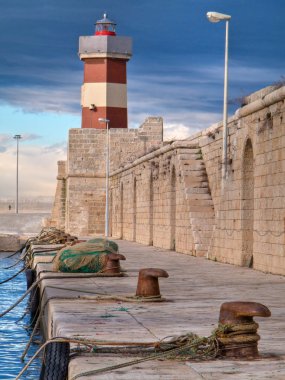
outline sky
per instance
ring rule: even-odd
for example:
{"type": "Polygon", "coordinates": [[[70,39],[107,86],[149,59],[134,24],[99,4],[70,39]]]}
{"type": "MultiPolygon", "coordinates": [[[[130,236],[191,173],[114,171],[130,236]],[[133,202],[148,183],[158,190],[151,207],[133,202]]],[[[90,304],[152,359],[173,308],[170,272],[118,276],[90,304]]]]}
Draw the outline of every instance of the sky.
{"type": "Polygon", "coordinates": [[[12,136],[19,133],[23,136],[19,146],[19,197],[54,195],[58,160],[66,159],[66,147],[69,128],[80,128],[81,122],[80,89],[83,79],[83,65],[77,56],[79,35],[94,35],[94,23],[107,11],[109,18],[117,22],[117,35],[133,37],[133,56],[128,64],[128,95],[129,127],[136,128],[149,116],[162,116],[164,120],[165,138],[184,138],[222,119],[224,63],[225,23],[211,24],[206,17],[207,11],[215,11],[231,15],[229,38],[229,112],[233,114],[239,106],[241,98],[263,87],[285,80],[284,18],[285,0],[145,0],[141,1],[131,0],[0,0],[0,43],[1,49],[0,72],[0,172],[1,178],[0,197],[15,197],[16,175],[16,142],[12,136]]]}

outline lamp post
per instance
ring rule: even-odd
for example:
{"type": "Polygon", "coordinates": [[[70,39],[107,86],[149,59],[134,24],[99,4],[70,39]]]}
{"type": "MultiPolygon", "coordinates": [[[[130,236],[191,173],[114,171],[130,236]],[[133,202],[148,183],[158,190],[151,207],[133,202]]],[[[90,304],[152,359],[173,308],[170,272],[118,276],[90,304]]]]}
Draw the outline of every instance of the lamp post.
{"type": "Polygon", "coordinates": [[[222,21],[226,21],[225,49],[225,56],[224,79],[224,92],[223,115],[223,141],[222,164],[222,192],[224,189],[225,181],[227,178],[228,173],[227,168],[227,148],[228,130],[227,126],[228,120],[228,79],[228,45],[229,25],[229,21],[232,17],[229,15],[223,14],[216,12],[207,12],[207,17],[210,22],[216,23],[222,21]]]}
{"type": "Polygon", "coordinates": [[[20,135],[14,135],[13,139],[14,138],[16,140],[17,144],[17,155],[16,163],[17,161],[16,168],[16,214],[18,214],[18,170],[19,154],[19,140],[23,137],[20,135]]]}
{"type": "Polygon", "coordinates": [[[109,126],[110,120],[105,118],[98,118],[99,123],[105,123],[106,125],[106,183],[105,190],[106,194],[105,207],[105,237],[107,238],[109,234],[109,160],[110,154],[109,133],[109,126]]]}

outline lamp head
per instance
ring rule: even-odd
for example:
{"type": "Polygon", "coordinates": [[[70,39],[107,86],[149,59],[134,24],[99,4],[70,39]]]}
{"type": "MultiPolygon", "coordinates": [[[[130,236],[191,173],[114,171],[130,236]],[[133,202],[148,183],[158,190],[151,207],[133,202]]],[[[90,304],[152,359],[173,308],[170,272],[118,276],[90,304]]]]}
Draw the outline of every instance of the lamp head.
{"type": "Polygon", "coordinates": [[[98,118],[98,121],[102,123],[108,123],[111,121],[109,119],[103,118],[98,118]]]}
{"type": "Polygon", "coordinates": [[[224,14],[216,12],[207,12],[207,14],[206,14],[209,21],[215,23],[222,21],[228,21],[232,18],[230,17],[232,16],[224,14]]]}

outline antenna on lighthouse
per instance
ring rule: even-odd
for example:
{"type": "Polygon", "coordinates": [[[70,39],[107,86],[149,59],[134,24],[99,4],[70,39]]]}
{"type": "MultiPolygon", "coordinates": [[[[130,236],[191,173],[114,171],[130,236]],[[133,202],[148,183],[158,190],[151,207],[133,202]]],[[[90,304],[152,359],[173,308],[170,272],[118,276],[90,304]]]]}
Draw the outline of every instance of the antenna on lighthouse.
{"type": "Polygon", "coordinates": [[[104,12],[103,17],[102,19],[97,21],[96,23],[95,34],[96,36],[101,35],[106,35],[115,36],[116,34],[116,30],[115,32],[116,27],[116,23],[108,18],[108,16],[106,12],[104,12]]]}

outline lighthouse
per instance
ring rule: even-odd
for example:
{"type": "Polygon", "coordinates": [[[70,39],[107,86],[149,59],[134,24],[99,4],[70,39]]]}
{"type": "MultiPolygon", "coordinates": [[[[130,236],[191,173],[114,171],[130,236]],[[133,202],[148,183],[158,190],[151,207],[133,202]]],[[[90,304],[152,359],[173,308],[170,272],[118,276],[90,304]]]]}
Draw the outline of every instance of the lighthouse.
{"type": "Polygon", "coordinates": [[[110,20],[105,12],[103,19],[96,21],[95,35],[91,36],[81,36],[79,40],[79,57],[84,63],[84,78],[81,93],[82,119],[82,128],[94,128],[99,129],[106,128],[105,123],[101,123],[97,120],[101,118],[110,120],[109,128],[128,128],[127,103],[127,74],[126,65],[132,54],[132,41],[130,37],[116,36],[116,23],[110,20]]]}

